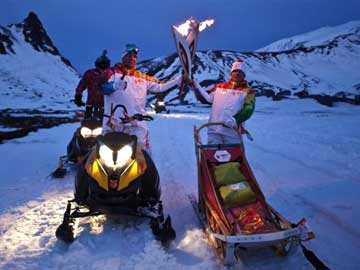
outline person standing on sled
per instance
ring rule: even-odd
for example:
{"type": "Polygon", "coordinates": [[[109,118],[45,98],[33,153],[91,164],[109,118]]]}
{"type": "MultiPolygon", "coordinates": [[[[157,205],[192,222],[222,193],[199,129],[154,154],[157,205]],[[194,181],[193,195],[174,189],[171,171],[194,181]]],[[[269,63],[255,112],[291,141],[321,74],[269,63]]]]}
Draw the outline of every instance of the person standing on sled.
{"type": "Polygon", "coordinates": [[[209,122],[220,122],[224,123],[226,127],[218,125],[208,127],[208,144],[237,144],[242,142],[242,138],[240,134],[243,132],[243,123],[250,118],[254,111],[255,105],[255,92],[248,86],[247,81],[244,80],[246,75],[245,72],[244,63],[240,60],[236,60],[231,67],[231,76],[228,82],[217,84],[207,91],[204,89],[194,80],[190,83],[199,91],[195,92],[197,99],[202,98],[197,95],[199,92],[208,103],[212,103],[212,107],[209,119],[209,122]]]}
{"type": "Polygon", "coordinates": [[[99,86],[106,78],[106,71],[110,66],[110,61],[106,54],[108,53],[105,49],[102,55],[96,59],[95,64],[95,69],[90,69],[85,72],[77,87],[75,91],[75,104],[80,107],[86,105],[85,118],[90,117],[94,114],[101,118],[103,114],[104,108],[104,104],[103,97],[99,90],[99,86]],[[88,92],[86,104],[82,101],[82,94],[86,88],[88,92]]]}
{"type": "MultiPolygon", "coordinates": [[[[136,66],[139,50],[137,46],[133,44],[127,44],[122,56],[122,63],[117,63],[108,74],[107,83],[102,85],[102,92],[104,95],[105,114],[109,115],[112,107],[122,103],[127,109],[127,116],[131,117],[135,114],[146,114],[145,106],[146,100],[146,96],[149,91],[153,93],[162,93],[175,86],[180,84],[182,77],[179,77],[165,83],[157,81],[157,79],[153,77],[140,72],[136,70],[136,66]]],[[[103,119],[103,132],[105,133],[111,130],[111,126],[115,127],[115,131],[120,131],[128,134],[137,136],[139,145],[150,154],[151,150],[149,139],[149,133],[146,121],[139,121],[135,120],[125,124],[121,124],[117,119],[125,117],[122,110],[117,110],[113,118],[111,119],[103,119]]]]}

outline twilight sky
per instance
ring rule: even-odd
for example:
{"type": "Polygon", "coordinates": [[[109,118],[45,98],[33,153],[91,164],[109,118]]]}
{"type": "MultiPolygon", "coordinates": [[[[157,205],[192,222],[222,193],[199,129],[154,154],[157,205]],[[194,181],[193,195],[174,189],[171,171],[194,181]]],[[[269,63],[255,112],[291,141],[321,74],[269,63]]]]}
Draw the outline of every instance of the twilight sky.
{"type": "Polygon", "coordinates": [[[0,25],[4,25],[21,22],[30,11],[34,11],[39,17],[51,38],[62,54],[70,60],[80,73],[93,66],[94,61],[104,48],[108,49],[112,63],[119,62],[125,43],[136,43],[140,48],[139,61],[150,58],[169,55],[175,51],[175,45],[170,28],[172,24],[179,24],[191,16],[200,21],[207,19],[215,19],[215,24],[202,32],[199,37],[198,50],[216,49],[221,50],[252,51],[265,46],[280,39],[311,31],[324,26],[334,26],[354,20],[360,20],[360,0],[354,0],[206,0],[108,0],[104,1],[94,0],[1,0],[0,8],[0,25]]]}

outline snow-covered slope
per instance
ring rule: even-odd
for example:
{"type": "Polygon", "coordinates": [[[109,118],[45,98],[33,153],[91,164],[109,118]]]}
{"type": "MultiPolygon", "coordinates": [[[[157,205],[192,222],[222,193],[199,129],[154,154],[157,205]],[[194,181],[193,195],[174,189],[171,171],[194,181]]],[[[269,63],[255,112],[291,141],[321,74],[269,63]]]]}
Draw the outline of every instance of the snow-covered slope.
{"type": "Polygon", "coordinates": [[[0,109],[11,108],[44,108],[48,109],[63,108],[68,104],[70,99],[73,95],[74,88],[79,79],[77,72],[72,66],[69,60],[63,57],[54,45],[36,14],[30,12],[27,18],[21,24],[14,24],[4,27],[0,25],[0,109]]]}
{"type": "Polygon", "coordinates": [[[256,51],[261,52],[272,52],[292,50],[301,48],[321,46],[328,46],[332,43],[334,47],[335,44],[347,39],[352,41],[358,40],[355,35],[359,36],[360,28],[360,21],[352,21],[345,24],[333,27],[323,27],[314,31],[307,33],[280,40],[273,43],[256,51]]]}
{"type": "MultiPolygon", "coordinates": [[[[70,171],[68,176],[61,180],[45,178],[56,166],[58,157],[66,152],[66,146],[78,124],[63,125],[52,129],[44,129],[27,137],[0,144],[0,153],[7,153],[0,164],[1,177],[0,186],[0,266],[1,270],[136,270],[174,269],[179,270],[226,270],[217,259],[200,227],[186,195],[190,193],[197,194],[197,175],[193,136],[193,125],[200,126],[207,121],[209,112],[208,108],[201,113],[177,113],[154,115],[155,121],[149,123],[153,157],[159,172],[165,213],[171,215],[177,237],[172,246],[165,250],[154,240],[147,220],[119,219],[96,217],[81,220],[77,226],[77,239],[69,246],[56,240],[55,233],[57,226],[62,222],[67,200],[72,199],[75,173],[70,171]]],[[[359,176],[360,172],[360,127],[358,123],[360,107],[344,104],[329,109],[310,100],[286,100],[277,104],[260,96],[254,115],[246,125],[255,141],[244,140],[246,152],[251,167],[269,203],[289,220],[295,222],[305,216],[316,235],[315,240],[305,243],[330,269],[355,270],[360,266],[360,210],[359,206],[360,186],[359,176]]],[[[250,253],[243,252],[244,269],[239,264],[232,269],[255,270],[313,270],[300,250],[288,257],[275,256],[272,250],[258,250],[250,253]]]]}
{"type": "MultiPolygon", "coordinates": [[[[259,95],[271,96],[275,99],[286,97],[313,97],[322,103],[330,105],[334,101],[343,101],[360,104],[360,54],[360,21],[354,21],[349,23],[335,27],[322,28],[316,31],[279,41],[255,52],[209,51],[197,52],[194,67],[195,78],[205,86],[228,78],[231,64],[236,59],[241,58],[247,63],[247,79],[259,95]]],[[[140,63],[140,68],[160,78],[168,78],[176,74],[180,74],[180,64],[176,54],[166,57],[153,59],[140,63]]]]}

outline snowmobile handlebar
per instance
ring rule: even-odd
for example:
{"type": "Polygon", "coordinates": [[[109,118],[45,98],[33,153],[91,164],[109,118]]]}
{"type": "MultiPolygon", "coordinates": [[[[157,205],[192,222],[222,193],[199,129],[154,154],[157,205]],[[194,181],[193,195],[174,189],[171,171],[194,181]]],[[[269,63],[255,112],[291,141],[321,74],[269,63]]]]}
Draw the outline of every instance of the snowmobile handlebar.
{"type": "MultiPolygon", "coordinates": [[[[123,124],[128,123],[129,123],[135,120],[140,121],[152,121],[155,119],[152,116],[139,114],[134,114],[133,116],[119,117],[119,118],[123,124]]],[[[111,115],[108,115],[104,114],[104,117],[111,118],[111,115]]]]}
{"type": "Polygon", "coordinates": [[[148,115],[134,114],[136,115],[134,115],[131,117],[129,117],[133,120],[144,121],[152,121],[155,119],[152,116],[148,115]]]}
{"type": "Polygon", "coordinates": [[[125,117],[119,117],[119,118],[123,124],[129,123],[135,120],[140,121],[151,121],[155,119],[152,116],[139,114],[135,114],[131,116],[128,116],[128,112],[125,106],[121,104],[117,104],[114,108],[111,109],[110,115],[108,115],[104,114],[104,117],[111,118],[114,114],[117,109],[120,108],[123,110],[123,113],[125,117]]]}
{"type": "Polygon", "coordinates": [[[128,112],[125,106],[121,104],[117,104],[114,108],[111,109],[110,115],[113,115],[118,108],[122,108],[123,110],[123,112],[128,113],[128,112]]]}

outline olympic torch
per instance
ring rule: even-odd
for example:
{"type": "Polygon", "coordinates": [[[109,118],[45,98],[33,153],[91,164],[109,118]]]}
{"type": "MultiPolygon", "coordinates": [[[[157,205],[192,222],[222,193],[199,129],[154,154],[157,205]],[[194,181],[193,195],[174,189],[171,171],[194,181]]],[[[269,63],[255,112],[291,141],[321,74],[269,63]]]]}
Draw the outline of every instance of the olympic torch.
{"type": "MultiPolygon", "coordinates": [[[[172,30],[174,37],[178,54],[184,73],[187,78],[191,79],[193,78],[192,73],[192,63],[194,58],[197,45],[198,37],[199,32],[203,30],[208,26],[212,25],[214,22],[214,20],[207,20],[200,23],[191,17],[182,24],[178,26],[172,26],[172,30]]],[[[183,81],[179,90],[178,96],[181,97],[183,91],[184,85],[183,81]]]]}

